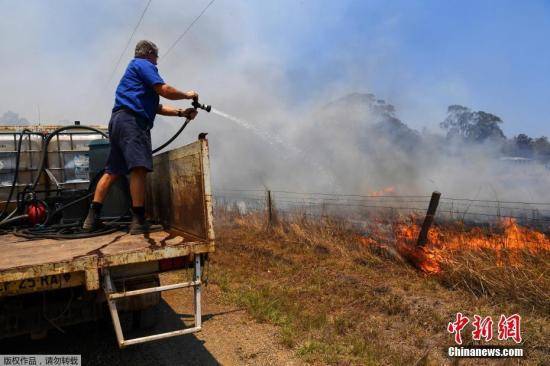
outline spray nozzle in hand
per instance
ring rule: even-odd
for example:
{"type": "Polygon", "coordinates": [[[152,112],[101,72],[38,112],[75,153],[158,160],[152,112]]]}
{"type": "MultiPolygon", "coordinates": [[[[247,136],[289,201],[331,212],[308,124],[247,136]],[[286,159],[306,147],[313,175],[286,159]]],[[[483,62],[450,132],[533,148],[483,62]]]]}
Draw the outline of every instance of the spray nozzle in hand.
{"type": "Polygon", "coordinates": [[[211,110],[211,105],[203,104],[199,103],[198,98],[197,96],[197,98],[193,98],[193,100],[192,104],[193,108],[198,109],[202,109],[208,112],[212,111],[211,110]]]}

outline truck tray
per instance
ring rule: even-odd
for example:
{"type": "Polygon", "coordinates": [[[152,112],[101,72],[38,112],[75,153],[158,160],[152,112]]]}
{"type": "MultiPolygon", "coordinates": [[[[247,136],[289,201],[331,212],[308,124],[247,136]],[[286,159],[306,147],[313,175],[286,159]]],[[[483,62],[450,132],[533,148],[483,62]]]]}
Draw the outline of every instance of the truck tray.
{"type": "Polygon", "coordinates": [[[175,234],[164,231],[136,236],[120,231],[106,235],[78,240],[55,240],[51,239],[31,240],[10,235],[2,235],[0,245],[0,297],[51,289],[84,285],[87,290],[96,290],[100,288],[99,274],[101,269],[111,267],[210,252],[214,252],[214,243],[184,234],[175,234]]]}

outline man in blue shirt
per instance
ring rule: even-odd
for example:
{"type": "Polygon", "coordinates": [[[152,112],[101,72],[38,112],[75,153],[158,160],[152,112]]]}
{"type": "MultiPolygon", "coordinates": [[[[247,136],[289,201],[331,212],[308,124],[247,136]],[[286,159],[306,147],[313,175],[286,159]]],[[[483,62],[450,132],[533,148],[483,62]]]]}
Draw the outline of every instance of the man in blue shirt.
{"type": "Polygon", "coordinates": [[[110,187],[120,175],[130,174],[130,190],[132,201],[132,222],[130,226],[130,234],[140,234],[148,232],[153,228],[145,218],[145,194],[146,174],[152,171],[152,153],[150,129],[152,128],[156,114],[194,119],[198,112],[192,108],[184,110],[165,105],[159,103],[159,96],[172,100],[189,99],[198,99],[198,94],[194,91],[183,92],[166,84],[159,74],[156,66],[158,58],[158,47],[150,41],[142,40],[137,43],[135,51],[135,58],[131,60],[116,90],[114,106],[109,124],[109,137],[111,148],[104,174],[97,184],[92,203],[87,217],[83,225],[84,230],[95,230],[100,224],[99,219],[103,203],[110,187]]]}

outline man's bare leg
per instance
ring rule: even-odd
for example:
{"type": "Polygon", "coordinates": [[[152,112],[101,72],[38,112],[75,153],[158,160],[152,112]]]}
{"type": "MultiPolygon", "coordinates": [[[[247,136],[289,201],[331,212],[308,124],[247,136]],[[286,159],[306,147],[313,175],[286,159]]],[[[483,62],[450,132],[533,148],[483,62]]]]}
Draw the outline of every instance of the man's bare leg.
{"type": "Polygon", "coordinates": [[[142,167],[137,167],[132,169],[130,173],[130,190],[132,201],[132,208],[140,207],[144,207],[145,199],[145,191],[147,170],[142,167]]]}
{"type": "Polygon", "coordinates": [[[103,203],[111,185],[117,180],[118,176],[110,173],[105,173],[100,179],[96,187],[94,195],[93,202],[103,203]]]}

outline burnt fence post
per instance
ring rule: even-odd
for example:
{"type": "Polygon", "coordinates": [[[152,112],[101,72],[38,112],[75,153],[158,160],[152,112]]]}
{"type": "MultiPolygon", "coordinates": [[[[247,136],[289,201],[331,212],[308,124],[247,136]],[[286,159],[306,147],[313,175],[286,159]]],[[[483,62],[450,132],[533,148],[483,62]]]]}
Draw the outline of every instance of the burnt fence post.
{"type": "Polygon", "coordinates": [[[267,196],[268,220],[268,224],[270,227],[273,223],[273,206],[272,199],[271,190],[267,190],[267,196]]]}
{"type": "Polygon", "coordinates": [[[428,232],[433,222],[434,217],[438,206],[441,194],[440,192],[434,191],[432,194],[427,212],[419,235],[417,243],[417,247],[424,247],[427,242],[428,232]]]}

